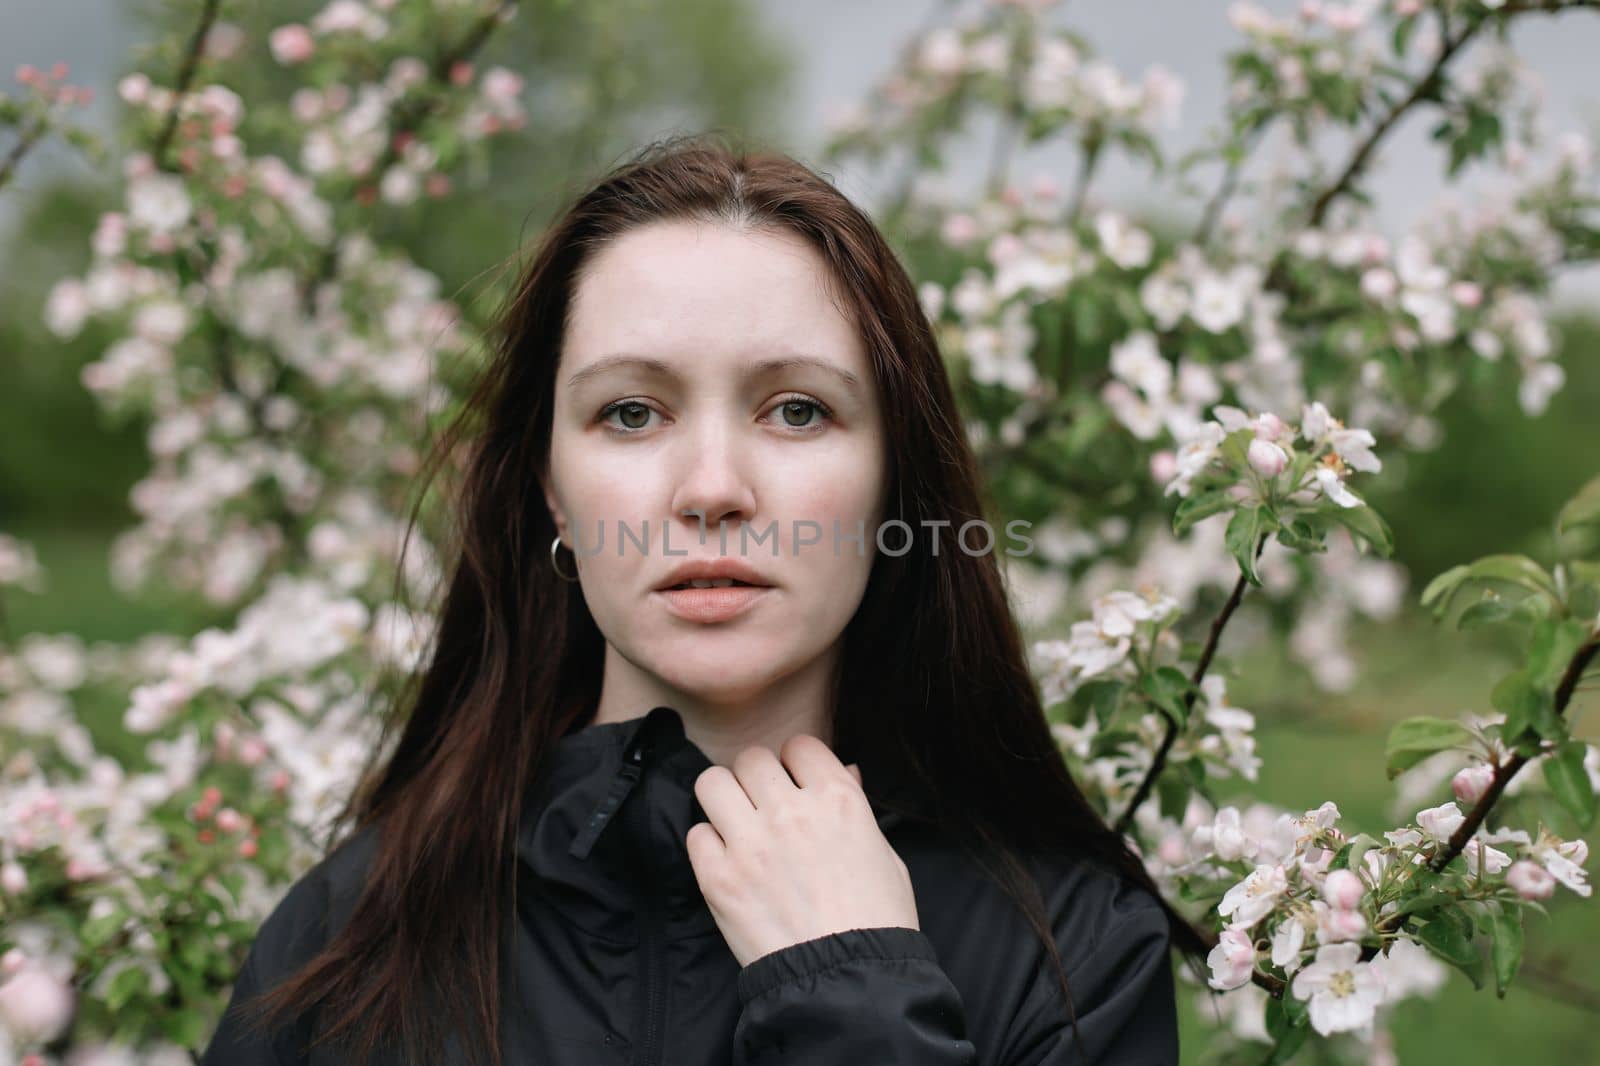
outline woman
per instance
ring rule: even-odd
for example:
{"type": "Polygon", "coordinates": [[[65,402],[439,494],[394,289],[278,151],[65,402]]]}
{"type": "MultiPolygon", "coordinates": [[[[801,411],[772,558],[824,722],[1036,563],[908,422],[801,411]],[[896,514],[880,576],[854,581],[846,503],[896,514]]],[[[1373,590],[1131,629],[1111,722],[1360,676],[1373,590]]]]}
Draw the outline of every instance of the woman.
{"type": "Polygon", "coordinates": [[[393,754],[344,811],[357,831],[297,883],[261,928],[204,1064],[435,1062],[986,1066],[1177,1062],[1171,944],[1197,957],[1204,949],[1074,785],[1050,736],[994,555],[955,533],[983,515],[976,473],[943,363],[912,283],[871,221],[826,181],[790,158],[693,139],[650,148],[576,199],[547,234],[509,299],[488,370],[436,457],[469,432],[472,448],[460,488],[459,557],[442,606],[438,636],[393,754]]]}

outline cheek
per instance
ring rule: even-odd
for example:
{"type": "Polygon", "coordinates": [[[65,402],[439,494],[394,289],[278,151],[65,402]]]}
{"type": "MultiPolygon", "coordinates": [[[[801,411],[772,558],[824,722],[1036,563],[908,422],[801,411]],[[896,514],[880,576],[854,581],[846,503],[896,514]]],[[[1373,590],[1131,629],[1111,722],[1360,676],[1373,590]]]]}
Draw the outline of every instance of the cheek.
{"type": "Polygon", "coordinates": [[[871,520],[882,498],[885,474],[875,451],[863,443],[836,450],[819,449],[797,457],[794,462],[775,465],[776,474],[766,485],[769,511],[787,521],[796,519],[816,521],[831,529],[831,519],[838,518],[845,527],[852,528],[858,519],[871,520]]]}

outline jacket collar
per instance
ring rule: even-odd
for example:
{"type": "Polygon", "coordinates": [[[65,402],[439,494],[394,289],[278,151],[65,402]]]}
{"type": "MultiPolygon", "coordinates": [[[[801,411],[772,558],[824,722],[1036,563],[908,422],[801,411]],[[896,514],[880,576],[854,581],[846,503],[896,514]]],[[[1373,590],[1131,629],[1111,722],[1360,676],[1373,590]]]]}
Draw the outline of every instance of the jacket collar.
{"type": "MultiPolygon", "coordinates": [[[[537,895],[591,935],[619,943],[636,943],[646,916],[653,914],[669,938],[705,934],[717,927],[700,891],[683,840],[694,823],[708,820],[694,792],[694,780],[714,762],[685,734],[680,712],[663,704],[636,718],[584,727],[556,739],[523,809],[515,844],[521,873],[531,873],[537,895]]],[[[879,826],[885,832],[904,819],[898,803],[885,807],[884,798],[901,794],[886,782],[880,787],[868,773],[868,797],[879,826]]]]}

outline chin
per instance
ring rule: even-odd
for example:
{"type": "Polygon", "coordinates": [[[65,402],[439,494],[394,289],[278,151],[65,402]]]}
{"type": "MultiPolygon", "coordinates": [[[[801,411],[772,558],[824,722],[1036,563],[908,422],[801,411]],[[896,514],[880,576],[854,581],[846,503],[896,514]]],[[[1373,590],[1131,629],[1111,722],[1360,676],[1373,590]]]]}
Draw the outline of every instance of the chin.
{"type": "MultiPolygon", "coordinates": [[[[677,647],[663,655],[646,657],[644,664],[666,684],[700,701],[711,704],[744,702],[758,696],[790,671],[787,661],[742,641],[715,641],[702,634],[695,641],[701,643],[700,648],[677,647]]],[[[690,642],[674,642],[683,645],[690,642]]]]}

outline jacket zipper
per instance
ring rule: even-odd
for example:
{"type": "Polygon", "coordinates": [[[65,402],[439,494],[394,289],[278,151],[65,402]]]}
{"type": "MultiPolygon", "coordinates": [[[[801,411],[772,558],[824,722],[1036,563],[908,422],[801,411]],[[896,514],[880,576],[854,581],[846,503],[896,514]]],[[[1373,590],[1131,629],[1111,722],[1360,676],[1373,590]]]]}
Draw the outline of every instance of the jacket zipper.
{"type": "MultiPolygon", "coordinates": [[[[635,865],[642,875],[637,883],[643,888],[642,950],[646,1001],[644,1038],[639,1056],[635,1060],[638,1066],[659,1066],[662,1056],[665,981],[660,936],[659,901],[653,889],[654,879],[649,854],[647,850],[635,858],[635,865]]],[[[636,811],[636,840],[644,842],[648,809],[645,799],[648,795],[649,784],[646,780],[636,811]]]]}
{"type": "Polygon", "coordinates": [[[569,848],[569,853],[580,859],[587,859],[601,833],[642,777],[647,748],[641,731],[630,742],[624,753],[622,764],[606,795],[591,814],[569,848]]]}
{"type": "MultiPolygon", "coordinates": [[[[642,954],[644,962],[645,1020],[643,1040],[635,1060],[636,1066],[659,1066],[662,1055],[665,982],[660,931],[660,903],[652,889],[655,880],[648,848],[629,857],[638,885],[643,888],[642,954]]],[[[654,751],[653,737],[643,723],[624,751],[622,763],[606,795],[595,809],[569,849],[571,854],[581,859],[588,857],[601,833],[634,789],[644,780],[646,768],[654,751]]],[[[634,841],[647,841],[648,797],[649,784],[645,780],[644,788],[631,816],[634,822],[634,841]]]]}

